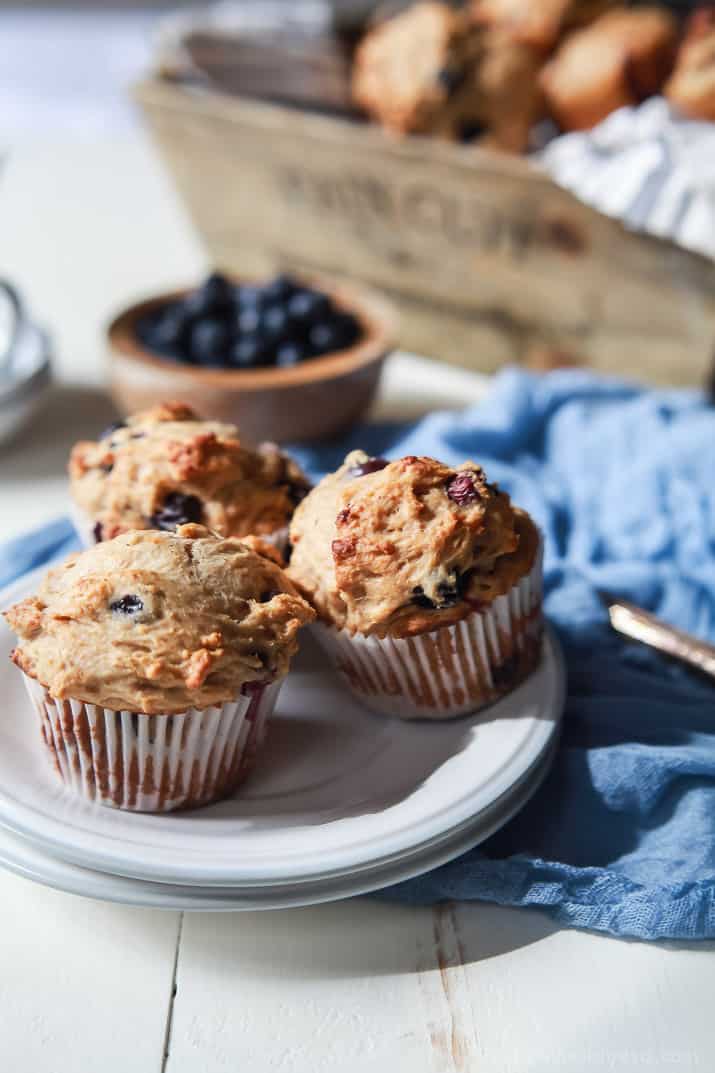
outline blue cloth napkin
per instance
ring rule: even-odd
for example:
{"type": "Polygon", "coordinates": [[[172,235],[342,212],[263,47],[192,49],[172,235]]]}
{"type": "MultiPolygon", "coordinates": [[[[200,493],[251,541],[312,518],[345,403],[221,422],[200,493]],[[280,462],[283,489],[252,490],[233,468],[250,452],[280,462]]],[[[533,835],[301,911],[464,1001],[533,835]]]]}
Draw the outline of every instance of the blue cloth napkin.
{"type": "MultiPolygon", "coordinates": [[[[546,535],[546,610],[563,643],[568,665],[568,696],[562,740],[551,774],[525,810],[479,848],[428,874],[389,889],[382,896],[411,903],[477,899],[547,908],[560,923],[643,939],[715,938],[715,686],[642,646],[627,643],[610,630],[597,590],[614,592],[711,641],[715,641],[715,412],[698,392],[650,391],[578,371],[558,372],[542,378],[511,369],[496,377],[488,399],[459,415],[437,413],[411,426],[364,426],[339,443],[295,451],[314,477],[338,465],[347,450],[360,446],[377,455],[431,454],[453,464],[475,459],[535,517],[546,535]]],[[[64,521],[15,543],[0,554],[0,576],[7,579],[68,548],[71,529],[64,521]]]]}

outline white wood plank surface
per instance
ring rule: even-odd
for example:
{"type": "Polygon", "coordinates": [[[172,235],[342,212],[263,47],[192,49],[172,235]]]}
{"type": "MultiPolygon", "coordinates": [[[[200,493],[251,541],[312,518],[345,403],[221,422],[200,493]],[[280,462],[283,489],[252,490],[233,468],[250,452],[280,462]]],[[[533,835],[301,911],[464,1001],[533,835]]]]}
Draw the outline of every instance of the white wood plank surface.
{"type": "Polygon", "coordinates": [[[703,1070],[712,1068],[715,1039],[709,1000],[715,986],[713,944],[679,950],[557,929],[545,914],[479,904],[413,909],[361,899],[334,905],[276,913],[187,915],[184,922],[167,1073],[223,1073],[227,1070],[291,1073],[463,1073],[578,1073],[582,1070],[703,1070]]]}
{"type": "Polygon", "coordinates": [[[159,1073],[163,1063],[166,1031],[172,996],[174,959],[180,918],[178,913],[133,909],[62,894],[7,873],[0,873],[0,1070],[7,1073],[159,1073]]]}

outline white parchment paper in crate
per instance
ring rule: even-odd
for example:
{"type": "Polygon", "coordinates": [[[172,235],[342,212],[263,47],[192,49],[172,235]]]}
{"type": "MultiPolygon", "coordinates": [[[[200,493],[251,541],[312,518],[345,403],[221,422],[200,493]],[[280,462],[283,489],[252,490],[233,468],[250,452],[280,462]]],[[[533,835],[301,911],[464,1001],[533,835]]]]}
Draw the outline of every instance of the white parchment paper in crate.
{"type": "Polygon", "coordinates": [[[654,97],[637,107],[619,109],[591,131],[566,134],[554,139],[539,154],[538,159],[555,180],[583,200],[606,214],[620,219],[629,227],[672,240],[685,247],[715,259],[715,124],[687,119],[681,116],[661,97],[654,97]]]}

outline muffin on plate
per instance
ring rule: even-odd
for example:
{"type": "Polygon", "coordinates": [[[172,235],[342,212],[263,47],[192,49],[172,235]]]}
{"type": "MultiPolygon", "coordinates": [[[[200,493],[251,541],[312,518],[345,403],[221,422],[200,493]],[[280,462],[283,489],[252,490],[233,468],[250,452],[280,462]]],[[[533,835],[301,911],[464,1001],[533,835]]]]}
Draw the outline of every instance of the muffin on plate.
{"type": "Polygon", "coordinates": [[[511,505],[509,497],[488,481],[481,467],[470,461],[455,469],[430,458],[410,456],[390,463],[358,451],[350,454],[338,471],[325,477],[297,508],[291,526],[292,555],[288,575],[312,602],[321,620],[313,628],[352,690],[374,710],[407,718],[443,718],[471,712],[510,690],[538,664],[541,645],[541,537],[529,516],[511,505]]]}
{"type": "Polygon", "coordinates": [[[199,525],[183,525],[173,533],[149,530],[127,533],[73,556],[48,572],[38,592],[5,611],[5,618],[20,640],[11,657],[23,673],[28,692],[41,721],[43,738],[53,763],[64,781],[85,798],[124,809],[157,812],[205,804],[230,794],[249,771],[297,645],[296,632],[315,615],[279,567],[235,538],[222,538],[199,525]]]}
{"type": "Polygon", "coordinates": [[[226,537],[241,537],[252,534],[286,547],[287,527],[296,505],[309,490],[309,482],[296,463],[271,443],[253,449],[242,444],[235,426],[200,419],[188,406],[180,403],[167,403],[131,417],[107,429],[98,442],[85,441],[75,444],[69,460],[70,487],[76,527],[86,547],[132,530],[155,529],[172,531],[180,524],[199,523],[226,537]]]}

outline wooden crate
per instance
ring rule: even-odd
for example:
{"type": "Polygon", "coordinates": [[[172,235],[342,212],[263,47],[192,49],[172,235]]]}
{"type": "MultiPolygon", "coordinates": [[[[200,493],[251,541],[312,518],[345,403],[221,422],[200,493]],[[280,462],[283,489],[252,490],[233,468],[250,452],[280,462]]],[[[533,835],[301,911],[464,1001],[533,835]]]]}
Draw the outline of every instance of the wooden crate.
{"type": "Polygon", "coordinates": [[[715,264],[666,242],[631,232],[578,201],[522,159],[423,138],[396,139],[369,125],[185,87],[156,79],[141,84],[136,91],[150,126],[214,263],[237,272],[263,274],[279,265],[368,283],[386,293],[400,313],[400,342],[410,349],[487,372],[515,359],[540,368],[565,363],[587,363],[602,370],[671,383],[701,383],[710,367],[715,333],[715,264]]]}

